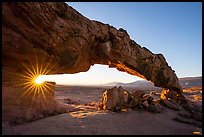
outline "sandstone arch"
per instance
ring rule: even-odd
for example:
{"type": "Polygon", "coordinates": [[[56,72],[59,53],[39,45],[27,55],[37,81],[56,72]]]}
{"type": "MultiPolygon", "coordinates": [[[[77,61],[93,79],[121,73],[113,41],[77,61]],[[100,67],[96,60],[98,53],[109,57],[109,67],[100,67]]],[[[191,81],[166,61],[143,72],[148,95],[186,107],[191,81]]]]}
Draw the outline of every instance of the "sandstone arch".
{"type": "Polygon", "coordinates": [[[8,74],[11,72],[15,72],[20,71],[25,68],[18,64],[29,62],[36,64],[35,57],[42,58],[51,59],[53,64],[57,65],[53,69],[54,74],[71,73],[86,71],[94,64],[104,64],[116,68],[120,71],[125,71],[130,74],[135,75],[153,82],[156,86],[166,88],[171,92],[176,91],[176,94],[173,94],[172,98],[181,93],[182,89],[179,84],[177,76],[167,62],[162,54],[154,54],[146,48],[142,47],[133,40],[131,40],[127,32],[121,28],[118,30],[112,26],[88,19],[76,11],[76,10],[64,3],[53,3],[24,2],[22,3],[2,3],[2,55],[3,83],[9,82],[17,80],[16,78],[8,74]]]}
{"type": "Polygon", "coordinates": [[[2,26],[3,24],[3,39],[2,43],[3,47],[3,66],[9,67],[12,64],[5,61],[10,60],[15,60],[19,62],[25,61],[27,56],[32,58],[29,52],[33,50],[40,50],[36,53],[42,56],[47,56],[53,59],[59,66],[56,71],[56,73],[75,73],[88,70],[92,64],[103,64],[108,65],[111,67],[115,67],[121,71],[125,71],[131,74],[144,78],[153,82],[157,86],[180,91],[181,88],[178,82],[178,79],[174,72],[168,64],[162,54],[154,54],[143,46],[143,48],[130,38],[126,31],[122,29],[118,30],[112,26],[95,21],[91,21],[64,3],[3,3],[2,26]]]}

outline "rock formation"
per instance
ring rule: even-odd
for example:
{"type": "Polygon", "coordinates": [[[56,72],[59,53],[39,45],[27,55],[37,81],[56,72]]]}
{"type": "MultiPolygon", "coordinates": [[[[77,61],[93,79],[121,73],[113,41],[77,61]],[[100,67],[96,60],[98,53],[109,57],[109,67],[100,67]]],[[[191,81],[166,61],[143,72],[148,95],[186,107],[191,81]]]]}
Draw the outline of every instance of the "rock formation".
{"type": "MultiPolygon", "coordinates": [[[[29,70],[35,71],[35,68],[46,68],[46,71],[40,70],[44,74],[54,74],[75,73],[88,71],[90,67],[95,64],[103,64],[116,68],[120,71],[124,71],[128,73],[148,80],[154,83],[155,86],[162,87],[169,90],[165,95],[169,93],[176,93],[170,98],[177,98],[181,96],[181,87],[179,84],[177,76],[167,62],[162,54],[154,54],[146,48],[142,47],[133,40],[131,40],[127,32],[123,28],[117,29],[112,26],[96,21],[90,20],[82,15],[71,7],[64,3],[56,2],[25,2],[9,3],[3,2],[2,5],[2,75],[3,85],[8,84],[11,89],[18,82],[22,73],[29,70]]],[[[15,97],[17,93],[3,90],[3,98],[5,98],[4,92],[7,92],[8,100],[15,97]]]]}
{"type": "Polygon", "coordinates": [[[130,94],[126,91],[120,86],[119,88],[115,87],[114,87],[110,89],[105,91],[103,94],[102,103],[101,101],[100,107],[102,110],[106,110],[119,111],[128,104],[128,101],[130,97],[130,94]]]}
{"type": "Polygon", "coordinates": [[[22,93],[26,93],[21,91],[24,89],[17,87],[11,87],[8,85],[4,84],[2,90],[3,88],[2,108],[3,114],[2,112],[3,122],[8,121],[11,125],[20,124],[27,122],[28,122],[43,118],[48,116],[66,112],[66,108],[61,104],[54,99],[55,82],[47,82],[45,83],[50,87],[42,91],[40,90],[36,90],[37,92],[33,92],[36,91],[31,92],[32,90],[28,92],[30,93],[24,94],[20,94],[22,93]],[[41,93],[37,93],[39,92],[43,92],[43,94],[41,93]]]}
{"type": "Polygon", "coordinates": [[[153,100],[153,99],[150,94],[147,94],[143,91],[136,91],[133,93],[131,93],[127,91],[120,86],[118,88],[116,87],[111,88],[107,90],[103,93],[103,97],[101,102],[99,106],[100,109],[105,110],[110,110],[116,112],[120,112],[124,110],[132,109],[133,110],[137,110],[141,109],[142,110],[146,110],[150,112],[157,113],[163,112],[161,111],[163,110],[159,107],[160,105],[160,101],[158,100],[153,100]]]}

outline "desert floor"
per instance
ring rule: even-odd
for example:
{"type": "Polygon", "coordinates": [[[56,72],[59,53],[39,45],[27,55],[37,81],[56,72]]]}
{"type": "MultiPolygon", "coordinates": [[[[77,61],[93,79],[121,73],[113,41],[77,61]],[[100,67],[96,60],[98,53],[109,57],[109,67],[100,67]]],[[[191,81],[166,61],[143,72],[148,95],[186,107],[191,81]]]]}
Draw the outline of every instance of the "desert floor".
{"type": "MultiPolygon", "coordinates": [[[[20,135],[84,135],[135,135],[192,135],[199,132],[202,134],[202,128],[199,128],[191,124],[182,123],[172,120],[175,116],[176,117],[179,111],[172,110],[165,107],[164,112],[160,113],[152,113],[145,111],[135,111],[129,110],[124,112],[116,113],[115,112],[98,110],[97,106],[100,102],[102,97],[102,93],[109,88],[105,87],[86,87],[64,86],[56,86],[56,99],[68,107],[70,111],[69,113],[60,114],[58,115],[45,118],[32,122],[20,125],[10,126],[5,123],[2,124],[2,128],[3,134],[20,135]]],[[[133,89],[129,89],[130,91],[133,89]]]]}

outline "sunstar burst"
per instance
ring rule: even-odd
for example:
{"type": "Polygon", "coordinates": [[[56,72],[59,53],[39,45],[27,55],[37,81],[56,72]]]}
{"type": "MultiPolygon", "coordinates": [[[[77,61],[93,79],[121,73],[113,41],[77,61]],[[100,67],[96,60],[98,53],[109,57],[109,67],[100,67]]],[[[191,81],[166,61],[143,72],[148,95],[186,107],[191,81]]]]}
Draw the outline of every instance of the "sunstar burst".
{"type": "Polygon", "coordinates": [[[39,85],[43,83],[45,80],[44,80],[42,75],[39,75],[34,81],[35,83],[39,85]]]}
{"type": "Polygon", "coordinates": [[[45,100],[46,100],[46,94],[50,94],[49,91],[50,89],[51,91],[51,84],[43,79],[43,75],[52,74],[53,72],[53,68],[56,66],[53,64],[51,64],[51,60],[47,61],[44,62],[44,58],[40,64],[37,59],[36,57],[36,63],[34,64],[30,63],[32,62],[25,64],[21,64],[25,67],[24,68],[21,73],[15,73],[19,78],[18,84],[15,85],[18,86],[22,87],[22,93],[19,97],[18,99],[19,99],[26,94],[31,95],[33,95],[32,99],[32,103],[36,96],[41,95],[42,95],[45,100]]]}

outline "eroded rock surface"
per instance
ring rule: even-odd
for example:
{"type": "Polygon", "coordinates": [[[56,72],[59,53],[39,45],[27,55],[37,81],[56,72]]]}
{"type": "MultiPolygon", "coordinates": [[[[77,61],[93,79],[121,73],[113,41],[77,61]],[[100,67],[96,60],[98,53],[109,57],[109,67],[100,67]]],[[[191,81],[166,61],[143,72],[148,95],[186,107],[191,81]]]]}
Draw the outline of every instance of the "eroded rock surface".
{"type": "Polygon", "coordinates": [[[112,26],[96,21],[90,20],[79,13],[76,10],[64,3],[56,2],[14,2],[10,3],[2,2],[2,73],[3,87],[8,84],[9,90],[3,88],[3,99],[6,98],[5,103],[10,100],[15,100],[17,94],[14,90],[14,85],[20,80],[18,73],[22,77],[22,73],[29,70],[34,71],[33,66],[47,68],[46,74],[58,74],[71,73],[86,72],[93,64],[103,64],[116,68],[120,71],[124,71],[128,73],[148,80],[153,82],[155,86],[166,88],[179,94],[182,90],[177,77],[172,68],[168,64],[162,54],[154,54],[146,48],[142,47],[133,40],[131,40],[127,32],[123,28],[117,29],[112,26]],[[31,66],[29,69],[25,66],[31,66]]]}

